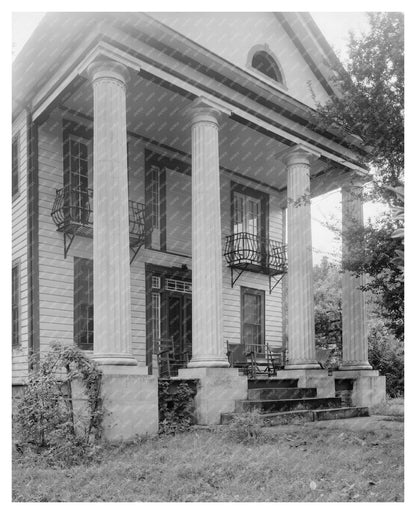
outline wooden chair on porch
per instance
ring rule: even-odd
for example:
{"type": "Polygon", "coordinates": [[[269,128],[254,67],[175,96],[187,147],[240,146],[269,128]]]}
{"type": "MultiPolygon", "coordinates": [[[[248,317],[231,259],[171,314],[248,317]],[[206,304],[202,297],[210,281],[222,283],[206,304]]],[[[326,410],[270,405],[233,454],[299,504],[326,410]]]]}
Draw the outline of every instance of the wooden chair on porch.
{"type": "Polygon", "coordinates": [[[173,338],[168,338],[164,339],[158,339],[153,341],[153,351],[157,358],[158,369],[160,378],[169,378],[177,375],[180,368],[186,368],[189,361],[189,352],[188,348],[181,352],[175,352],[174,343],[173,338]]]}
{"type": "Polygon", "coordinates": [[[227,356],[231,367],[236,367],[240,369],[252,379],[259,375],[267,375],[268,377],[276,375],[276,371],[284,368],[286,361],[286,349],[279,347],[275,347],[266,343],[265,345],[247,344],[231,344],[227,339],[227,356]]]}

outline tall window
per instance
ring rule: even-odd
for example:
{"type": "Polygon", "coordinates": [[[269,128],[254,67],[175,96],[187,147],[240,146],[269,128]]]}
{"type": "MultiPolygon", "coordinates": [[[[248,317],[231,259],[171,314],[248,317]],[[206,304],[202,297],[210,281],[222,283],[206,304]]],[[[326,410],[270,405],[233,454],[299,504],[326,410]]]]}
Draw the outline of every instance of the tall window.
{"type": "Polygon", "coordinates": [[[89,259],[78,258],[74,258],[74,338],[75,342],[81,349],[88,350],[93,350],[93,345],[94,324],[93,317],[93,261],[89,259]]]}
{"type": "Polygon", "coordinates": [[[270,54],[263,50],[261,50],[256,52],[253,56],[251,64],[253,68],[257,70],[266,76],[277,82],[283,83],[283,79],[282,74],[277,64],[270,54]]]}
{"type": "Polygon", "coordinates": [[[241,287],[241,315],[242,319],[241,334],[242,342],[246,348],[260,354],[264,352],[264,291],[241,287]]]}
{"type": "Polygon", "coordinates": [[[234,222],[233,231],[234,233],[245,232],[255,236],[260,236],[260,232],[261,224],[260,219],[261,207],[261,203],[260,199],[251,197],[247,195],[235,192],[233,197],[234,207],[234,222]]]}
{"type": "Polygon", "coordinates": [[[13,196],[18,193],[19,189],[19,169],[18,146],[19,148],[18,140],[17,136],[12,139],[12,194],[13,196]]]}
{"type": "Polygon", "coordinates": [[[155,230],[160,228],[160,171],[158,167],[152,166],[151,171],[151,206],[152,226],[155,230]]]}
{"type": "Polygon", "coordinates": [[[12,268],[12,345],[15,346],[19,345],[20,341],[19,339],[20,317],[20,287],[19,266],[15,264],[12,268]]]}
{"type": "Polygon", "coordinates": [[[87,144],[79,138],[70,135],[64,143],[64,180],[66,188],[66,204],[70,209],[70,216],[72,220],[84,223],[88,222],[89,214],[90,216],[88,189],[88,151],[87,144]]]}

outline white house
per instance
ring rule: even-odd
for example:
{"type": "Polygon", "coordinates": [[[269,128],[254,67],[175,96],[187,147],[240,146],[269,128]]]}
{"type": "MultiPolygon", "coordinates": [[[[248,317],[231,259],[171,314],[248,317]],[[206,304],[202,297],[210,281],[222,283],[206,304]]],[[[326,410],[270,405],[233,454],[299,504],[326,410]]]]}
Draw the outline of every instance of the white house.
{"type": "Polygon", "coordinates": [[[109,418],[107,429],[108,438],[123,438],[157,429],[157,369],[155,355],[164,341],[171,341],[173,357],[185,357],[178,376],[200,379],[196,410],[201,423],[218,423],[221,413],[232,411],[235,400],[247,400],[247,378],[229,364],[229,351],[249,346],[265,356],[266,348],[282,348],[287,329],[287,363],[276,375],[281,379],[297,379],[299,387],[316,387],[318,396],[334,397],[336,379],[352,379],[356,405],[369,406],[385,397],[384,379],[368,363],[364,301],[359,279],[343,274],[343,365],[330,376],[316,362],[314,334],[310,198],[342,187],[344,224],[362,222],[360,190],[368,175],[359,163],[362,149],[358,138],[341,139],[335,128],[320,129],[313,118],[314,97],[322,103],[336,94],[329,76],[336,57],[309,14],[302,13],[52,13],[45,16],[13,64],[13,385],[25,384],[31,355],[42,355],[53,341],[77,344],[102,365],[109,418]],[[282,277],[287,277],[288,323],[283,327],[282,277]]]}

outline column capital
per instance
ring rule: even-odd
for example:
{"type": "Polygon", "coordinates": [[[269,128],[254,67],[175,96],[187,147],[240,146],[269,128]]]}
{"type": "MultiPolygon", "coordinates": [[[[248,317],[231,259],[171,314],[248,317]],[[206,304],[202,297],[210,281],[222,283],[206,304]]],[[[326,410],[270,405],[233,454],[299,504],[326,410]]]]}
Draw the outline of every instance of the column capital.
{"type": "Polygon", "coordinates": [[[286,166],[300,164],[304,164],[310,166],[312,162],[318,159],[321,155],[314,150],[303,144],[298,144],[278,154],[275,157],[283,162],[286,166]]]}
{"type": "Polygon", "coordinates": [[[223,115],[229,116],[232,112],[217,104],[214,102],[203,97],[197,97],[185,111],[185,113],[190,119],[192,124],[200,122],[209,122],[218,125],[223,115]]]}
{"type": "Polygon", "coordinates": [[[121,85],[125,86],[130,76],[128,68],[124,65],[120,63],[110,59],[104,58],[99,58],[91,63],[88,67],[87,70],[88,75],[92,83],[102,79],[119,81],[121,85]]]}

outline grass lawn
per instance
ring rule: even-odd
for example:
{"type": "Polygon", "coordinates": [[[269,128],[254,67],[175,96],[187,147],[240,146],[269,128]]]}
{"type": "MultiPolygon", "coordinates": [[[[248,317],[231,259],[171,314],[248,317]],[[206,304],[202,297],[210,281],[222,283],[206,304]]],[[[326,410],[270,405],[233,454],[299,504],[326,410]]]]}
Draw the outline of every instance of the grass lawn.
{"type": "Polygon", "coordinates": [[[400,408],[393,413],[381,412],[369,418],[310,423],[265,428],[258,442],[244,444],[231,440],[226,426],[212,431],[198,430],[174,436],[167,436],[127,445],[108,446],[101,452],[101,461],[90,465],[55,470],[31,456],[15,456],[13,467],[13,502],[40,502],[102,501],[125,502],[143,501],[154,502],[228,501],[241,502],[283,501],[294,502],[304,501],[325,502],[352,501],[395,502],[404,500],[403,418],[396,412],[404,410],[400,408]]]}

